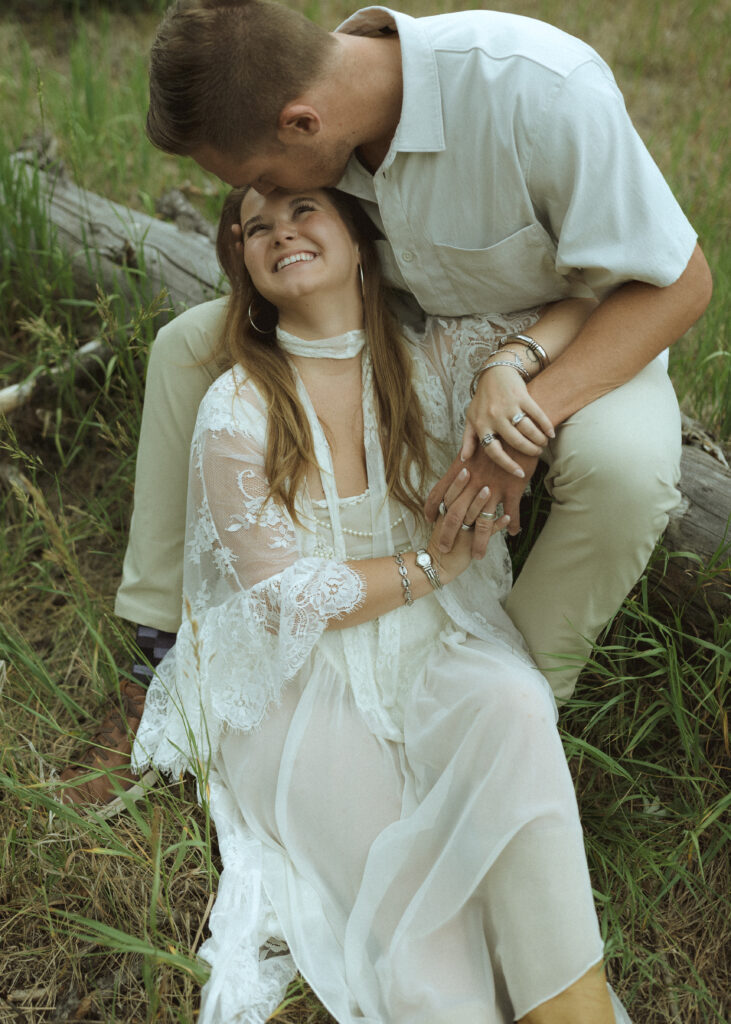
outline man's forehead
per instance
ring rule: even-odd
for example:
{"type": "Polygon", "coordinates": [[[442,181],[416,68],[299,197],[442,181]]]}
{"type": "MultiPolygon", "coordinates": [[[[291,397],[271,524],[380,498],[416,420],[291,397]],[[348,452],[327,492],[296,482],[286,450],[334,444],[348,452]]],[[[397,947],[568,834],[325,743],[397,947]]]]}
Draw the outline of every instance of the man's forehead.
{"type": "Polygon", "coordinates": [[[203,169],[235,187],[240,187],[249,183],[252,176],[252,168],[255,158],[251,156],[236,157],[222,152],[209,145],[205,145],[200,147],[190,155],[203,169]]]}

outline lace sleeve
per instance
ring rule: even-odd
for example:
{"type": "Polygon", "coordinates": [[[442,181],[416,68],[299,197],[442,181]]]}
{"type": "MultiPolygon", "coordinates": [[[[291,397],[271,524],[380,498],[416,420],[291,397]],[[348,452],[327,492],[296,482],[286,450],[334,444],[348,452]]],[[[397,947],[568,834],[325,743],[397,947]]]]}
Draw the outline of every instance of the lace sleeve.
{"type": "Polygon", "coordinates": [[[215,749],[223,726],[247,730],[258,726],[271,703],[279,699],[282,686],[300,670],[332,618],[339,618],[358,607],[364,599],[364,580],[345,564],[327,559],[303,557],[291,517],[267,497],[263,454],[266,431],[266,410],[253,388],[237,384],[232,370],[213,385],[201,405],[191,450],[184,575],[183,620],[174,649],[162,662],[148,693],[147,708],[136,751],[139,764],[152,760],[159,766],[175,772],[215,749]]]}

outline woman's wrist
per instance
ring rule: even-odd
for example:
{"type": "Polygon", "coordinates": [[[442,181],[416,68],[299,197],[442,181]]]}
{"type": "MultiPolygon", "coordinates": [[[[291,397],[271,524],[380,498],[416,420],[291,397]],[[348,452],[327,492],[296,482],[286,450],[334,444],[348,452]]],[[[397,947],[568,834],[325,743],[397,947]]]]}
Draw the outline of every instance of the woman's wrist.
{"type": "Polygon", "coordinates": [[[551,361],[549,356],[542,344],[531,335],[520,333],[514,333],[504,337],[498,345],[498,352],[507,350],[514,351],[517,345],[520,349],[529,369],[535,366],[535,373],[539,372],[547,367],[551,361]]]}
{"type": "Polygon", "coordinates": [[[526,373],[528,379],[532,379],[545,368],[541,363],[536,354],[529,349],[514,349],[511,347],[505,347],[498,350],[490,359],[507,359],[511,357],[518,367],[518,364],[526,373]]]}
{"type": "Polygon", "coordinates": [[[429,547],[420,549],[396,553],[392,556],[398,576],[403,602],[406,606],[411,607],[415,601],[441,587],[446,581],[435,552],[429,547]],[[425,554],[429,557],[428,573],[424,565],[425,559],[418,557],[425,554]]]}

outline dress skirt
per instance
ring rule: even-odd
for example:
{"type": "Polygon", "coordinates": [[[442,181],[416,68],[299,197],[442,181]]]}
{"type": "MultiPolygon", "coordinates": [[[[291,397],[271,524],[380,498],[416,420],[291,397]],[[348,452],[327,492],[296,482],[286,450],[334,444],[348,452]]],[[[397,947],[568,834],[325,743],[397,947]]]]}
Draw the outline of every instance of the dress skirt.
{"type": "MultiPolygon", "coordinates": [[[[573,785],[555,723],[555,709],[543,676],[506,648],[454,633],[435,643],[403,706],[403,743],[382,738],[368,728],[340,671],[323,657],[304,667],[256,732],[226,732],[215,765],[249,828],[262,845],[263,884],[295,963],[326,1007],[341,1024],[507,1024],[567,987],[601,959],[603,948],[592,897],[573,785]]],[[[617,1020],[629,1020],[619,1006],[617,1020]]]]}

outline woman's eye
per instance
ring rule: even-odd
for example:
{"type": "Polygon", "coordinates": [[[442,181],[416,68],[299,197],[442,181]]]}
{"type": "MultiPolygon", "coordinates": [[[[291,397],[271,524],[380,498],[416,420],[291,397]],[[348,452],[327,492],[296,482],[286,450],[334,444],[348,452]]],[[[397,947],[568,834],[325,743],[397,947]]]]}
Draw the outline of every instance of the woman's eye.
{"type": "Polygon", "coordinates": [[[294,209],[295,214],[299,214],[303,212],[314,212],[316,208],[314,206],[307,204],[300,204],[294,209]]]}
{"type": "Polygon", "coordinates": [[[246,235],[247,239],[252,237],[256,233],[260,231],[265,229],[266,225],[261,223],[250,226],[247,230],[246,235]]]}

